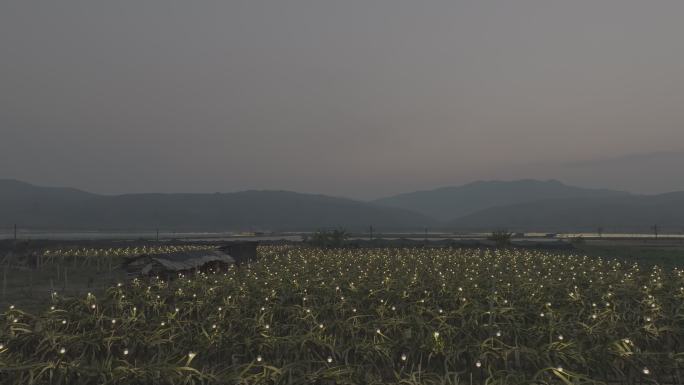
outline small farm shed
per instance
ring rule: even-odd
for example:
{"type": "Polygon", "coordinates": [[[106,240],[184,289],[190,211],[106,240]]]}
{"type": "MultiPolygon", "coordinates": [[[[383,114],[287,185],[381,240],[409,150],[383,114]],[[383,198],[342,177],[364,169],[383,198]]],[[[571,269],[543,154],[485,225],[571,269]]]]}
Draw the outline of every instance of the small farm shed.
{"type": "Polygon", "coordinates": [[[196,270],[203,270],[213,268],[224,268],[234,264],[235,260],[223,250],[215,249],[209,249],[161,254],[143,254],[130,258],[123,263],[122,267],[131,275],[156,275],[165,276],[174,275],[178,273],[196,270]]]}

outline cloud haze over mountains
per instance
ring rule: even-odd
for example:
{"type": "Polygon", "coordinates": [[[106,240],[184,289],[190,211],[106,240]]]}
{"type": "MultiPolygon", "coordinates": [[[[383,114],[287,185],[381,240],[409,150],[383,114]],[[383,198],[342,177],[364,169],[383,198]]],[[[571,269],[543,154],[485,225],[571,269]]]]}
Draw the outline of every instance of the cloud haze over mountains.
{"type": "Polygon", "coordinates": [[[631,167],[642,160],[626,159],[590,167],[566,166],[577,161],[613,159],[632,154],[682,150],[684,139],[684,78],[681,74],[684,2],[663,0],[535,1],[350,0],[346,1],[271,0],[199,2],[175,0],[61,1],[4,0],[0,4],[0,107],[0,176],[41,184],[75,186],[99,193],[161,192],[224,192],[254,189],[280,189],[368,199],[438,186],[459,185],[482,179],[556,178],[580,186],[660,192],[683,188],[680,167],[666,159],[651,166],[631,167]]]}
{"type": "Polygon", "coordinates": [[[659,193],[684,190],[684,151],[680,152],[665,152],[637,154],[613,158],[575,162],[559,167],[558,175],[571,183],[580,183],[587,186],[603,186],[640,193],[659,193]]]}
{"type": "Polygon", "coordinates": [[[482,178],[510,180],[523,178],[540,179],[558,179],[572,185],[590,188],[605,188],[626,191],[634,193],[655,194],[684,190],[684,151],[667,151],[663,152],[638,153],[614,157],[606,157],[568,162],[534,162],[500,167],[496,172],[488,173],[482,178]]]}

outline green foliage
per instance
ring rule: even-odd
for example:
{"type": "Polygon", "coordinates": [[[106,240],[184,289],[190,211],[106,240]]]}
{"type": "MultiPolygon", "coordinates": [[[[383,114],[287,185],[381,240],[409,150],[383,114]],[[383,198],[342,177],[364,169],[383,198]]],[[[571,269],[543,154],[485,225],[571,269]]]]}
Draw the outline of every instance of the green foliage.
{"type": "Polygon", "coordinates": [[[349,237],[349,234],[343,229],[337,229],[333,230],[325,231],[320,230],[314,233],[307,239],[307,243],[315,247],[326,248],[336,248],[343,247],[345,243],[349,237]]]}
{"type": "Polygon", "coordinates": [[[513,233],[503,230],[498,230],[492,232],[488,239],[495,242],[498,247],[506,247],[511,245],[511,240],[513,233]]]}
{"type": "Polygon", "coordinates": [[[91,262],[96,259],[119,258],[128,258],[144,254],[152,255],[214,249],[217,246],[209,245],[188,245],[168,246],[150,246],[111,248],[81,248],[47,249],[42,251],[41,258],[44,263],[63,263],[67,261],[73,262],[78,261],[86,263],[91,262]]]}
{"type": "Polygon", "coordinates": [[[223,271],[193,274],[168,281],[155,278],[137,280],[110,288],[104,297],[65,298],[53,294],[51,307],[33,315],[16,308],[6,309],[0,318],[0,384],[368,384],[657,384],[683,383],[678,371],[684,361],[684,273],[679,269],[645,268],[615,260],[512,249],[467,250],[459,249],[321,249],[279,246],[259,248],[259,261],[223,271]]]}

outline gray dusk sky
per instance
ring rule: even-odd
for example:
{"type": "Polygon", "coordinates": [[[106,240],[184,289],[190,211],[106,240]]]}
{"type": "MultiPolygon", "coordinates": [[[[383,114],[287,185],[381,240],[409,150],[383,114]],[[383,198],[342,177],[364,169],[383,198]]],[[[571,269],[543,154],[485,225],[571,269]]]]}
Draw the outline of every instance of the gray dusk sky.
{"type": "Polygon", "coordinates": [[[557,178],[574,184],[657,192],[684,188],[684,0],[424,0],[246,0],[196,1],[156,0],[76,1],[4,0],[0,2],[0,178],[14,178],[43,185],[71,186],[102,193],[143,192],[208,192],[253,189],[282,189],[363,198],[495,178],[557,178]],[[643,159],[665,159],[638,169],[643,159]]]}

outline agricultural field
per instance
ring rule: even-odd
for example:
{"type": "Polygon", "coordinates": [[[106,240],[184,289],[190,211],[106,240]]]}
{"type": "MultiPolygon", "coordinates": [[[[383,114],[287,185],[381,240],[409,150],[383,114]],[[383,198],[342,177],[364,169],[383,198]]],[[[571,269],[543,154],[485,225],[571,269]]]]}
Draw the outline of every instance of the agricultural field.
{"type": "Polygon", "coordinates": [[[0,316],[0,383],[17,384],[436,384],[684,384],[680,369],[684,364],[684,275],[679,268],[646,267],[614,259],[515,249],[484,250],[437,248],[393,249],[319,249],[294,246],[260,247],[258,262],[222,271],[195,273],[168,280],[155,277],[123,282],[108,289],[103,295],[87,294],[71,298],[55,292],[43,310],[24,312],[18,305],[5,308],[0,316]]]}
{"type": "Polygon", "coordinates": [[[99,295],[105,293],[108,287],[126,279],[126,272],[119,268],[126,258],[144,254],[152,255],[210,249],[217,247],[209,244],[169,244],[153,245],[127,244],[115,247],[87,247],[71,245],[53,245],[47,244],[4,254],[0,246],[0,308],[20,304],[23,309],[29,311],[39,310],[50,304],[50,293],[56,291],[65,296],[80,296],[89,292],[99,295]]]}

